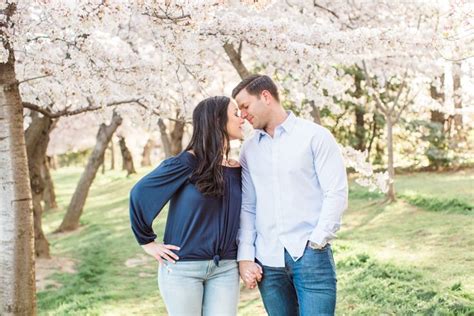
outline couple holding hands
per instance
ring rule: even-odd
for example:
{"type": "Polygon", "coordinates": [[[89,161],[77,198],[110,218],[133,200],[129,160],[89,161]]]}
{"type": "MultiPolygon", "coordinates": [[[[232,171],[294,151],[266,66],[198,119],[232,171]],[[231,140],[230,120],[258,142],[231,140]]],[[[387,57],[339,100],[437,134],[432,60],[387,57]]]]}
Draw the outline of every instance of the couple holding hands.
{"type": "Polygon", "coordinates": [[[132,230],[138,242],[147,253],[159,261],[158,284],[169,315],[236,315],[240,289],[239,274],[248,289],[258,287],[268,315],[334,315],[336,302],[336,270],[330,243],[340,226],[342,214],[347,207],[348,193],[347,177],[341,153],[336,141],[328,130],[314,123],[297,117],[291,112],[286,112],[280,102],[277,87],[270,77],[263,75],[252,75],[238,84],[231,94],[236,103],[226,96],[211,97],[199,102],[193,113],[193,133],[189,144],[183,152],[164,161],[135,185],[130,194],[130,214],[132,230]],[[230,141],[243,138],[242,127],[246,119],[256,131],[242,146],[239,162],[229,159],[230,141]],[[169,201],[169,206],[163,243],[157,242],[151,223],[169,201]]]}

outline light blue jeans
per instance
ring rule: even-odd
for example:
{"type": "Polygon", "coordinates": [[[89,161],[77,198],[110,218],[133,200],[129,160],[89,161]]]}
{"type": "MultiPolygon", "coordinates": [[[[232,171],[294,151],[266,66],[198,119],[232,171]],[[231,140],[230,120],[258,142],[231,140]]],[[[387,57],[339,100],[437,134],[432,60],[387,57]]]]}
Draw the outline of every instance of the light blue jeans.
{"type": "Polygon", "coordinates": [[[165,303],[169,315],[172,316],[208,316],[228,316],[236,315],[239,298],[239,278],[238,265],[236,260],[221,260],[218,267],[211,259],[207,261],[179,261],[175,264],[170,263],[160,264],[158,274],[158,283],[161,295],[165,303]]]}

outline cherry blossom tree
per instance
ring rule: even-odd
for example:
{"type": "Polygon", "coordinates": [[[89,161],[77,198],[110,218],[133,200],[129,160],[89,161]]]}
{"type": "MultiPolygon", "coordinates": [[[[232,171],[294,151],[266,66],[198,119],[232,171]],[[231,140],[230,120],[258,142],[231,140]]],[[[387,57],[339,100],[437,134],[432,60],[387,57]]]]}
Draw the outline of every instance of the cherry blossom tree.
{"type": "MultiPolygon", "coordinates": [[[[34,290],[31,195],[25,146],[22,110],[27,108],[53,120],[69,115],[120,107],[120,117],[139,115],[157,120],[156,129],[167,130],[174,124],[176,140],[182,138],[184,128],[197,101],[213,94],[228,94],[239,78],[256,71],[263,71],[275,78],[284,94],[285,102],[303,116],[322,124],[320,113],[322,109],[337,113],[341,112],[340,101],[367,102],[369,107],[396,121],[428,92],[427,84],[441,75],[438,58],[464,61],[472,55],[472,42],[465,34],[472,26],[472,5],[467,1],[457,1],[447,6],[441,1],[427,1],[417,0],[401,4],[391,1],[310,1],[296,0],[282,1],[192,0],[174,1],[143,0],[132,2],[85,0],[72,1],[46,0],[33,2],[22,0],[6,0],[0,6],[0,112],[1,130],[0,139],[2,192],[1,265],[1,279],[14,274],[18,279],[2,279],[1,300],[6,312],[10,310],[34,314],[34,290]],[[346,92],[354,85],[354,78],[340,72],[341,67],[353,65],[365,69],[365,84],[370,93],[369,98],[358,98],[346,92]],[[401,89],[392,97],[384,99],[384,87],[392,81],[401,89]],[[13,267],[15,252],[25,257],[21,265],[13,267]]],[[[367,162],[367,154],[347,147],[342,149],[348,164],[360,173],[359,183],[390,192],[387,173],[375,173],[367,162]]],[[[82,190],[92,181],[90,176],[84,178],[82,190]]],[[[74,204],[83,207],[86,194],[82,194],[79,202],[74,204]]],[[[79,213],[75,212],[73,227],[77,227],[79,213]]],[[[97,165],[91,162],[91,169],[96,171],[97,165]]],[[[389,171],[393,167],[389,153],[389,171]]],[[[395,172],[389,172],[392,181],[395,172]]],[[[101,151],[108,146],[102,143],[101,151]]]]}
{"type": "Polygon", "coordinates": [[[17,8],[14,3],[9,3],[0,7],[0,37],[1,41],[0,78],[0,177],[1,184],[0,197],[0,225],[0,313],[7,315],[32,315],[36,314],[33,231],[32,205],[23,128],[22,103],[16,73],[16,63],[13,44],[9,32],[13,27],[17,8]]]}
{"type": "MultiPolygon", "coordinates": [[[[436,18],[440,13],[438,3],[430,4],[423,1],[417,1],[402,6],[389,2],[377,3],[377,9],[343,1],[338,2],[318,1],[311,3],[302,1],[280,2],[259,2],[253,5],[237,7],[237,3],[230,1],[216,5],[212,3],[196,9],[197,3],[190,1],[186,5],[167,2],[145,1],[137,5],[150,20],[175,35],[164,38],[164,48],[172,51],[175,56],[193,56],[186,66],[191,70],[197,67],[200,71],[193,71],[206,80],[206,71],[193,61],[206,54],[206,49],[215,51],[222,46],[232,64],[242,78],[248,73],[248,69],[257,68],[264,69],[277,77],[289,99],[302,108],[301,114],[319,122],[318,108],[325,106],[332,111],[340,111],[334,99],[351,98],[345,92],[352,83],[351,78],[342,78],[335,69],[334,65],[359,63],[365,61],[370,64],[379,64],[371,70],[383,74],[377,77],[401,77],[407,68],[414,72],[412,65],[422,56],[424,65],[434,60],[433,38],[436,34],[436,18]],[[247,63],[242,48],[243,46],[253,62],[247,63]]],[[[153,41],[152,35],[148,40],[153,41]]]]}

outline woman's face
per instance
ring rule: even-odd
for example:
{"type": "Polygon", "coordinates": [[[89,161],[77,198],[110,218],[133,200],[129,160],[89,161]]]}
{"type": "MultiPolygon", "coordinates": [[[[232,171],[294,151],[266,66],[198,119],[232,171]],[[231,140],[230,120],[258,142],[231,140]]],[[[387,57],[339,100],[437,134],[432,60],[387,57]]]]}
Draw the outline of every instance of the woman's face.
{"type": "Polygon", "coordinates": [[[239,110],[237,106],[234,101],[230,100],[227,111],[227,119],[228,117],[226,128],[229,138],[229,140],[242,139],[243,137],[243,129],[242,131],[244,121],[240,116],[239,110]]]}

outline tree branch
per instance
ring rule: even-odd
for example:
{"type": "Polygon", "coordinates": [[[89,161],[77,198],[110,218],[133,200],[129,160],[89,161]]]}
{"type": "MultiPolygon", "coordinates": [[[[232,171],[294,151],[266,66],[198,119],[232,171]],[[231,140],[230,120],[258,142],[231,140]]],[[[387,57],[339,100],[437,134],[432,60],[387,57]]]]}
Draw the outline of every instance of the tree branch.
{"type": "Polygon", "coordinates": [[[250,73],[245,66],[241,59],[241,54],[239,53],[241,50],[241,47],[239,47],[239,52],[237,51],[236,51],[234,47],[231,43],[227,42],[223,45],[223,47],[231,62],[241,78],[242,80],[250,75],[250,73]]]}
{"type": "Polygon", "coordinates": [[[407,72],[406,70],[403,78],[402,83],[397,94],[392,107],[393,108],[389,109],[390,113],[389,114],[391,115],[395,109],[398,104],[399,99],[406,85],[406,82],[407,72]]]}
{"type": "Polygon", "coordinates": [[[191,124],[192,122],[193,121],[181,119],[167,118],[168,120],[178,123],[191,124]]]}
{"type": "MultiPolygon", "coordinates": [[[[378,107],[383,113],[387,115],[389,114],[389,110],[383,103],[380,99],[379,94],[377,91],[374,95],[376,102],[376,107],[378,107]]],[[[372,81],[366,67],[365,61],[362,61],[363,67],[364,72],[366,80],[369,86],[374,90],[375,90],[375,88],[372,83],[372,81]]]]}
{"type": "MultiPolygon", "coordinates": [[[[395,123],[397,123],[399,120],[403,111],[405,110],[407,106],[411,104],[418,95],[419,94],[421,90],[417,92],[410,100],[406,100],[404,104],[400,110],[394,122],[395,123]]],[[[409,92],[411,90],[408,90],[407,94],[407,98],[408,98],[409,92]]]]}
{"type": "MultiPolygon", "coordinates": [[[[48,109],[43,108],[35,104],[28,102],[23,102],[23,107],[40,113],[47,117],[52,119],[57,118],[64,116],[71,116],[76,115],[87,112],[95,111],[103,108],[102,106],[98,106],[93,104],[88,97],[89,106],[85,107],[75,110],[69,110],[69,108],[60,111],[54,112],[48,109]]],[[[106,107],[110,107],[125,104],[135,103],[147,109],[149,108],[141,102],[140,99],[128,99],[130,100],[116,101],[105,104],[106,107]]],[[[159,115],[154,109],[153,114],[159,115]]]]}
{"type": "Polygon", "coordinates": [[[169,20],[174,22],[178,22],[182,20],[189,19],[191,18],[191,15],[189,14],[187,14],[179,16],[173,17],[167,14],[163,15],[155,14],[153,14],[153,17],[163,20],[169,20]]]}
{"type": "Polygon", "coordinates": [[[339,19],[339,16],[333,11],[327,8],[320,5],[315,1],[313,1],[314,6],[323,10],[329,13],[338,19],[339,19]]]}
{"type": "MultiPolygon", "coordinates": [[[[340,21],[340,19],[339,15],[335,13],[335,11],[329,9],[317,3],[316,0],[314,0],[313,3],[314,7],[321,9],[324,11],[328,12],[330,14],[340,21]]],[[[343,25],[349,29],[353,29],[356,28],[346,23],[342,22],[342,26],[343,25]]]]}
{"type": "Polygon", "coordinates": [[[23,80],[18,82],[18,84],[20,84],[31,81],[43,78],[53,76],[50,74],[46,75],[43,75],[30,78],[26,79],[23,80]]]}

